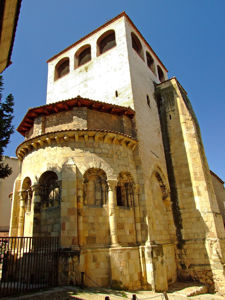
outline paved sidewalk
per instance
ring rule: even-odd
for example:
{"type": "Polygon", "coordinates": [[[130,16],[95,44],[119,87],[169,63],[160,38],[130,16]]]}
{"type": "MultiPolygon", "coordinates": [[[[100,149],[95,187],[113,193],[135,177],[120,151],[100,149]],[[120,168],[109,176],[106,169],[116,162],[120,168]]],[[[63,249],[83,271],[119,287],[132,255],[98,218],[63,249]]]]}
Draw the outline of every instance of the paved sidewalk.
{"type": "MultiPolygon", "coordinates": [[[[108,296],[110,300],[119,300],[132,299],[132,295],[134,294],[137,296],[137,300],[142,299],[151,300],[149,299],[160,300],[165,300],[165,297],[160,293],[156,293],[149,291],[142,291],[130,293],[128,292],[122,292],[118,291],[116,295],[109,290],[109,293],[102,293],[84,292],[78,293],[74,296],[79,298],[83,300],[105,300],[105,297],[108,296]]],[[[172,293],[167,293],[169,300],[183,300],[188,299],[203,300],[219,300],[223,299],[224,300],[225,298],[220,296],[208,294],[198,295],[199,296],[188,297],[184,295],[179,294],[176,292],[172,293]]]]}
{"type": "MultiPolygon", "coordinates": [[[[108,296],[110,300],[131,300],[134,293],[137,297],[137,300],[166,300],[162,293],[156,293],[149,291],[141,291],[129,292],[107,289],[84,289],[84,290],[70,286],[65,287],[60,287],[49,290],[31,294],[29,295],[17,297],[3,298],[5,300],[66,300],[105,300],[106,296],[108,296]]],[[[192,297],[188,297],[182,294],[183,290],[185,295],[185,290],[186,289],[167,293],[169,300],[183,300],[188,299],[203,300],[225,300],[225,298],[217,295],[209,294],[204,294],[192,297]]]]}

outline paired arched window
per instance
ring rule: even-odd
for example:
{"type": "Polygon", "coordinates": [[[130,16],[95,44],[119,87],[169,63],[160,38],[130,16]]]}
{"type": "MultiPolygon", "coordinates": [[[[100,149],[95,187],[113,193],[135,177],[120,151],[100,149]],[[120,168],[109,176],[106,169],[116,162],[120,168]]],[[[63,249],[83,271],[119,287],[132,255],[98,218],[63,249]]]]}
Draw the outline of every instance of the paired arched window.
{"type": "Polygon", "coordinates": [[[146,56],[148,68],[149,67],[154,74],[155,72],[155,67],[154,60],[148,51],[147,53],[146,51],[146,56]]]}
{"type": "Polygon", "coordinates": [[[134,202],[134,185],[132,177],[129,172],[122,172],[124,173],[120,173],[118,177],[118,182],[116,187],[117,205],[120,206],[128,207],[132,207],[134,202]]]}
{"type": "Polygon", "coordinates": [[[136,35],[132,32],[131,34],[132,44],[133,49],[137,52],[142,59],[144,59],[143,56],[143,50],[142,45],[140,41],[136,35]]]}
{"type": "Polygon", "coordinates": [[[55,68],[55,80],[56,80],[64,76],[69,73],[69,58],[67,57],[65,58],[64,58],[58,62],[55,68]]]}
{"type": "Polygon", "coordinates": [[[89,61],[91,60],[91,47],[90,45],[86,45],[82,47],[76,52],[75,57],[74,63],[75,63],[74,67],[76,68],[77,67],[83,65],[89,61]]]}
{"type": "Polygon", "coordinates": [[[157,68],[158,76],[160,82],[166,81],[165,80],[164,74],[160,66],[158,64],[157,68]]]}
{"type": "Polygon", "coordinates": [[[31,186],[31,179],[28,177],[26,177],[23,182],[22,187],[22,197],[25,203],[25,212],[30,212],[31,210],[32,193],[31,186]]]}
{"type": "Polygon", "coordinates": [[[87,170],[84,175],[84,201],[85,205],[94,206],[102,206],[102,205],[107,203],[108,190],[107,179],[106,175],[104,171],[100,169],[90,168],[92,169],[87,170]]]}
{"type": "Polygon", "coordinates": [[[115,32],[114,30],[110,30],[106,32],[98,39],[97,44],[98,49],[97,50],[97,54],[99,55],[116,46],[115,32]]]}
{"type": "Polygon", "coordinates": [[[41,205],[43,208],[56,207],[60,205],[60,187],[58,182],[58,178],[55,172],[51,171],[47,171],[41,175],[39,182],[39,188],[41,199],[41,205]]]}

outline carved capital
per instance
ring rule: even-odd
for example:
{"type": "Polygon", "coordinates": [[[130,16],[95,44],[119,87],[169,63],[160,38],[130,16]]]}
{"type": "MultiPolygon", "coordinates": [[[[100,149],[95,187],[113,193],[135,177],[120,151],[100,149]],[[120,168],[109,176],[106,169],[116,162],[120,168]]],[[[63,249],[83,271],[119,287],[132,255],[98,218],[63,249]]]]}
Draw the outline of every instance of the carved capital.
{"type": "Polygon", "coordinates": [[[37,183],[36,185],[32,185],[31,187],[31,191],[36,195],[39,195],[40,191],[39,185],[37,183]]]}
{"type": "Polygon", "coordinates": [[[117,180],[108,180],[107,183],[108,183],[109,191],[115,191],[115,188],[117,184],[117,180]]]}

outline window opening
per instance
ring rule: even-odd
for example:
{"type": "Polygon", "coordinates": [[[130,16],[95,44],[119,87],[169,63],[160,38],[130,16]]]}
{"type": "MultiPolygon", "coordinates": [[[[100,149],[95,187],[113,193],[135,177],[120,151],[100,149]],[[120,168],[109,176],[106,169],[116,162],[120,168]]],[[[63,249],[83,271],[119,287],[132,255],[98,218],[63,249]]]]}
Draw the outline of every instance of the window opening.
{"type": "Polygon", "coordinates": [[[31,210],[32,195],[31,182],[30,178],[28,177],[27,176],[24,180],[22,187],[22,198],[24,199],[25,203],[25,212],[30,212],[31,210]]]}
{"type": "Polygon", "coordinates": [[[41,175],[39,182],[40,186],[41,205],[43,208],[58,207],[60,204],[60,188],[57,175],[53,172],[52,171],[48,171],[41,175]]]}
{"type": "Polygon", "coordinates": [[[147,103],[150,108],[151,108],[149,96],[147,94],[146,99],[147,97],[147,103]]]}
{"type": "Polygon", "coordinates": [[[91,60],[91,47],[88,47],[82,51],[78,56],[78,66],[80,66],[86,63],[91,60]]]}
{"type": "Polygon", "coordinates": [[[154,60],[148,51],[147,53],[146,51],[147,64],[149,68],[150,68],[153,73],[155,73],[155,67],[154,60]]]}
{"type": "Polygon", "coordinates": [[[139,55],[143,60],[143,55],[142,46],[140,41],[137,36],[133,33],[131,33],[132,42],[132,46],[133,48],[139,55]]]}
{"type": "Polygon", "coordinates": [[[159,81],[162,82],[165,80],[164,74],[160,66],[157,66],[158,74],[159,81]]]}
{"type": "Polygon", "coordinates": [[[96,169],[92,168],[87,171],[84,175],[84,201],[85,205],[90,205],[101,206],[107,202],[108,188],[107,180],[106,175],[104,171],[100,169],[96,169]]]}
{"type": "Polygon", "coordinates": [[[56,65],[55,72],[55,80],[56,80],[64,76],[69,73],[69,58],[66,58],[62,60],[56,65]]]}
{"type": "Polygon", "coordinates": [[[118,91],[116,89],[115,94],[115,96],[118,97],[118,91]]]}
{"type": "Polygon", "coordinates": [[[134,202],[134,195],[133,180],[130,174],[128,173],[120,173],[119,178],[118,176],[118,181],[116,189],[117,199],[117,205],[119,206],[128,207],[132,207],[134,202]]]}
{"type": "Polygon", "coordinates": [[[99,38],[97,45],[98,43],[99,54],[101,54],[112,48],[116,45],[115,34],[115,32],[113,31],[111,31],[105,34],[103,34],[103,36],[99,38]]]}

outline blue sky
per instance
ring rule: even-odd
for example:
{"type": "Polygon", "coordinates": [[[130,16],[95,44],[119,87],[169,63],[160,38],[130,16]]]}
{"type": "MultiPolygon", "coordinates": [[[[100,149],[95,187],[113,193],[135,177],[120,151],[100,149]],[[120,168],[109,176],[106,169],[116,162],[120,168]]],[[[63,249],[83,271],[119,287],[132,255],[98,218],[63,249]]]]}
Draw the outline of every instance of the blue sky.
{"type": "MultiPolygon", "coordinates": [[[[225,0],[116,0],[112,1],[94,0],[79,1],[75,0],[23,0],[17,29],[12,58],[13,63],[3,74],[5,86],[5,94],[13,93],[15,100],[15,115],[14,122],[15,128],[19,125],[28,108],[45,104],[46,98],[47,72],[47,65],[46,60],[54,55],[115,16],[125,10],[140,31],[165,65],[169,71],[169,77],[176,76],[187,92],[199,121],[209,167],[225,181],[225,161],[224,157],[225,143],[224,131],[225,127],[225,0]]],[[[15,156],[15,149],[24,139],[18,132],[14,133],[4,155],[15,156]]]]}

